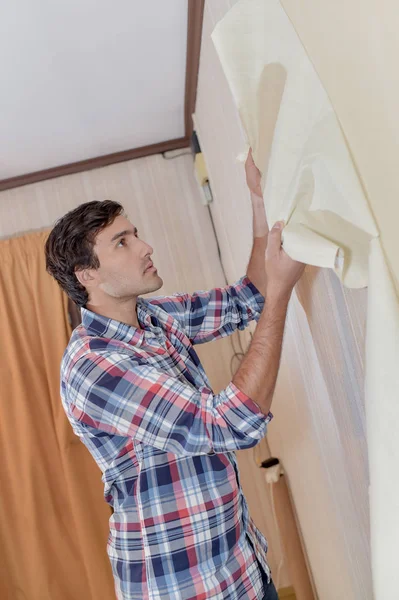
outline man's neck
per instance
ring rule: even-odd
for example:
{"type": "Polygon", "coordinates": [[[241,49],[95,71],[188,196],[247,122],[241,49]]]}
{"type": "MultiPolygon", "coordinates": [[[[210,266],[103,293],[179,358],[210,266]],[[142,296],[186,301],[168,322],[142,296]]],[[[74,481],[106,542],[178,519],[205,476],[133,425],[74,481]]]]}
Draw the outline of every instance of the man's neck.
{"type": "Polygon", "coordinates": [[[112,302],[98,303],[87,303],[86,308],[95,313],[120,322],[136,328],[141,328],[137,315],[137,297],[134,297],[127,300],[121,301],[112,299],[112,302]]]}

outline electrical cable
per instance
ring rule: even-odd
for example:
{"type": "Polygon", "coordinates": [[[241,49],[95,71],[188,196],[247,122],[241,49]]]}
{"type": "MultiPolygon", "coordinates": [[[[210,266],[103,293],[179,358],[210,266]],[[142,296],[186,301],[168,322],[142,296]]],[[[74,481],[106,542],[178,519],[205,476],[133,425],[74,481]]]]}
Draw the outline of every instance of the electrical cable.
{"type": "Polygon", "coordinates": [[[275,525],[277,532],[280,556],[280,560],[279,564],[277,568],[277,574],[275,580],[275,586],[278,591],[280,584],[280,579],[281,569],[284,563],[284,556],[281,538],[280,530],[275,509],[274,492],[274,483],[270,483],[271,491],[271,498],[272,512],[275,525]]]}
{"type": "MultiPolygon", "coordinates": [[[[212,212],[209,205],[207,207],[216,243],[219,260],[225,281],[225,285],[228,285],[228,280],[224,265],[223,263],[221,251],[212,212]]],[[[230,362],[230,372],[233,377],[234,373],[232,369],[233,360],[239,357],[242,358],[245,354],[244,348],[243,348],[241,340],[238,333],[238,342],[240,351],[237,351],[234,344],[233,335],[229,336],[230,341],[233,351],[233,355],[230,362]]]]}
{"type": "MultiPolygon", "coordinates": [[[[221,251],[211,210],[208,204],[207,207],[217,247],[217,251],[225,282],[225,285],[228,285],[228,281],[226,273],[222,259],[221,251]]],[[[234,359],[241,358],[245,355],[245,351],[240,337],[238,333],[237,337],[238,339],[239,351],[237,351],[232,336],[230,336],[230,342],[232,346],[233,351],[233,355],[230,364],[230,371],[232,375],[234,374],[232,371],[232,364],[234,359]]],[[[166,160],[173,160],[176,158],[186,155],[193,155],[193,152],[190,150],[181,152],[173,156],[166,156],[166,152],[161,153],[162,157],[166,160]]]]}

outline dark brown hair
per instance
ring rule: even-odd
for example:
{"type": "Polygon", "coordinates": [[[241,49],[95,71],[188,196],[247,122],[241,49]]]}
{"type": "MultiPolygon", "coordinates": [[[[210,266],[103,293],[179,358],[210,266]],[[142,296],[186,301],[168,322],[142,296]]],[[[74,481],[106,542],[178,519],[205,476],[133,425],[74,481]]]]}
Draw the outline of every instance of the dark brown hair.
{"type": "Polygon", "coordinates": [[[116,202],[109,200],[103,201],[94,201],[82,204],[59,219],[50,233],[45,245],[46,267],[47,272],[54,277],[60,286],[73,301],[80,307],[85,306],[89,299],[87,290],[78,280],[75,274],[75,268],[86,268],[97,269],[100,265],[99,260],[93,249],[96,235],[107,226],[113,223],[117,216],[124,214],[123,206],[116,202]]]}

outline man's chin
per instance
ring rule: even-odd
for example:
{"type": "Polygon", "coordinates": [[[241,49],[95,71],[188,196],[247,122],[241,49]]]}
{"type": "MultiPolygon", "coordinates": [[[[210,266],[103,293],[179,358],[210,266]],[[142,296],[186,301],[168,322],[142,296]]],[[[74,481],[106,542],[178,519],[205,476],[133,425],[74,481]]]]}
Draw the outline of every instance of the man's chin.
{"type": "Polygon", "coordinates": [[[158,290],[163,286],[163,282],[162,278],[157,274],[159,273],[154,273],[153,280],[152,282],[147,284],[147,288],[148,288],[146,293],[150,293],[154,292],[158,290]]]}

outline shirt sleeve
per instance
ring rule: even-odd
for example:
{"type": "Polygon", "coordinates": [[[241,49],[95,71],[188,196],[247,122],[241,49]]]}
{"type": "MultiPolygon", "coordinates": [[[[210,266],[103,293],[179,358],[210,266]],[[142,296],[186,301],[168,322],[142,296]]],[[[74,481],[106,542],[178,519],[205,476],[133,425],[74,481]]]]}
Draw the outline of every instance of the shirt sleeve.
{"type": "Polygon", "coordinates": [[[232,383],[217,396],[207,386],[197,389],[162,371],[147,365],[138,365],[129,357],[114,352],[105,355],[92,354],[79,359],[72,369],[68,381],[68,407],[71,417],[86,426],[109,434],[129,437],[150,446],[179,455],[195,455],[230,451],[252,447],[264,437],[267,423],[271,420],[273,414],[264,415],[256,404],[232,383]]]}
{"type": "Polygon", "coordinates": [[[209,291],[199,291],[191,295],[187,294],[176,294],[170,297],[152,298],[149,303],[158,305],[175,318],[181,324],[192,344],[205,343],[231,334],[236,329],[245,329],[251,320],[258,320],[264,305],[264,298],[248,277],[244,276],[233,285],[220,288],[216,288],[209,291]]]}

